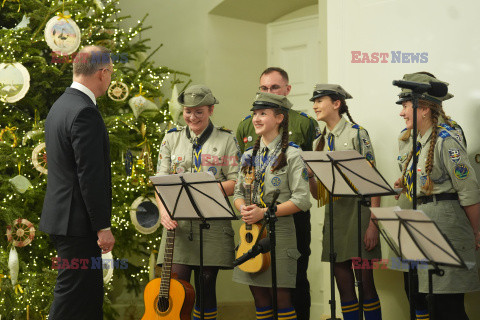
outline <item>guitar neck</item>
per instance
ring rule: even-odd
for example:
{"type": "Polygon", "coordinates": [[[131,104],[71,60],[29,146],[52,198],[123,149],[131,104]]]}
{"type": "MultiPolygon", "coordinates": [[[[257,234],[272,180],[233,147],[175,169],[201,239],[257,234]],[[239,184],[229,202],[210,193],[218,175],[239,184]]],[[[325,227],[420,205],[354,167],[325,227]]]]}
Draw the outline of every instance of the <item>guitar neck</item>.
{"type": "Polygon", "coordinates": [[[245,205],[247,206],[251,205],[251,199],[252,189],[252,185],[250,184],[246,184],[245,187],[245,205]]]}
{"type": "Polygon", "coordinates": [[[170,285],[171,275],[171,271],[173,259],[174,246],[175,236],[175,230],[167,230],[166,242],[165,249],[163,267],[162,265],[161,281],[159,297],[168,298],[169,296],[170,285]]]}

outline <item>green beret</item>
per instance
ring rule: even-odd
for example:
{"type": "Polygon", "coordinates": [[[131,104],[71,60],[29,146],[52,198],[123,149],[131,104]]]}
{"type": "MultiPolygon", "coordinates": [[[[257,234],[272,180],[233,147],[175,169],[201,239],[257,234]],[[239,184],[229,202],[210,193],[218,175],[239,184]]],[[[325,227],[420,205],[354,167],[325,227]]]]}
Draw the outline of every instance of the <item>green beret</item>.
{"type": "Polygon", "coordinates": [[[279,108],[283,108],[281,109],[287,110],[291,109],[292,105],[286,96],[280,95],[264,92],[258,92],[252,108],[249,110],[252,111],[258,109],[279,108]]]}
{"type": "Polygon", "coordinates": [[[314,91],[311,99],[309,100],[313,102],[316,99],[323,96],[330,95],[334,95],[332,94],[338,95],[344,98],[345,99],[351,99],[352,97],[349,93],[344,90],[340,85],[334,84],[316,84],[314,87],[314,91]]]}
{"type": "Polygon", "coordinates": [[[220,103],[213,95],[210,89],[203,85],[193,85],[189,87],[178,96],[178,102],[185,107],[189,107],[208,106],[220,103]]]}
{"type": "MultiPolygon", "coordinates": [[[[428,84],[431,82],[439,82],[443,83],[448,86],[449,84],[445,82],[439,80],[426,74],[416,73],[411,74],[405,74],[402,80],[408,81],[424,83],[428,84]]],[[[443,101],[447,100],[453,97],[453,94],[447,93],[444,97],[439,97],[433,96],[425,92],[420,97],[420,99],[430,101],[441,105],[443,101]]],[[[401,98],[395,104],[401,104],[405,101],[409,101],[412,100],[412,90],[410,89],[402,88],[400,93],[398,96],[401,98]]]]}

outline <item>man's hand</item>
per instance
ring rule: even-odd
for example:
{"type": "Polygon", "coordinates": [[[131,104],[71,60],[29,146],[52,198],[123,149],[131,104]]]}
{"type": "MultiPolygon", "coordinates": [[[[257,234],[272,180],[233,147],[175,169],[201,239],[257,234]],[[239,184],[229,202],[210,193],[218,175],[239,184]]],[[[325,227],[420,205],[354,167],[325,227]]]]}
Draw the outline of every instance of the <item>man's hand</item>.
{"type": "Polygon", "coordinates": [[[102,254],[105,254],[111,251],[112,251],[115,241],[115,239],[111,231],[112,230],[101,230],[97,232],[98,239],[97,242],[102,251],[102,254]]]}

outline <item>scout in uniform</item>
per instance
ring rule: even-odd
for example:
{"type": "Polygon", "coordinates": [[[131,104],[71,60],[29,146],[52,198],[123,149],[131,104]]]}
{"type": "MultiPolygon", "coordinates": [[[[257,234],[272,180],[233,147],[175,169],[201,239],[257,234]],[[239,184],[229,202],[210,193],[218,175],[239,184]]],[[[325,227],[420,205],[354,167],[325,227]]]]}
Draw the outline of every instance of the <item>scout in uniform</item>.
{"type": "MultiPolygon", "coordinates": [[[[416,168],[412,168],[411,160],[414,153],[410,152],[406,159],[401,182],[398,186],[403,186],[408,198],[413,199],[411,178],[413,170],[417,169],[417,208],[422,211],[434,221],[450,241],[455,249],[470,267],[466,269],[442,267],[445,272],[443,277],[434,277],[433,286],[435,305],[436,319],[468,319],[464,306],[464,293],[480,290],[480,284],[477,267],[475,263],[475,249],[480,247],[480,234],[478,230],[480,214],[480,190],[473,169],[470,164],[464,144],[449,130],[439,124],[439,118],[444,115],[442,104],[446,97],[435,97],[425,92],[419,100],[419,107],[417,111],[418,140],[417,145],[418,163],[416,168]]],[[[402,89],[400,102],[403,107],[400,116],[405,118],[407,129],[413,128],[413,112],[410,89],[402,89]]],[[[406,74],[403,80],[427,83],[439,80],[423,74],[406,74]]],[[[418,270],[419,282],[419,291],[423,293],[428,292],[428,279],[427,270],[418,270]]],[[[422,318],[426,314],[421,314],[418,318],[422,318]]]]}
{"type": "MultiPolygon", "coordinates": [[[[242,157],[242,166],[235,189],[234,198],[234,204],[241,213],[244,223],[252,224],[262,220],[267,209],[266,205],[272,201],[273,194],[276,189],[281,190],[278,198],[276,230],[276,251],[278,290],[278,319],[297,319],[294,307],[292,305],[292,292],[291,288],[295,288],[297,263],[300,254],[297,248],[293,214],[302,211],[308,210],[311,206],[308,192],[308,180],[306,168],[299,155],[300,149],[294,144],[288,142],[288,111],[292,106],[286,97],[269,93],[258,93],[252,109],[253,113],[252,121],[258,137],[253,148],[247,150],[242,157]],[[255,176],[252,190],[252,201],[253,205],[245,206],[246,191],[244,184],[246,171],[254,168],[255,176]]],[[[249,285],[254,299],[257,312],[257,319],[273,320],[271,284],[271,265],[266,271],[255,273],[246,273],[238,268],[234,268],[233,281],[249,285]]]]}
{"type": "MultiPolygon", "coordinates": [[[[218,102],[207,86],[197,85],[192,85],[179,95],[178,102],[184,106],[183,115],[187,127],[175,128],[168,131],[161,145],[157,168],[157,175],[179,174],[187,172],[209,172],[222,183],[227,196],[232,195],[238,173],[239,149],[232,133],[227,129],[214,126],[210,120],[214,107],[218,102]]],[[[209,222],[210,228],[203,231],[204,256],[205,312],[206,319],[216,319],[217,312],[215,287],[217,275],[219,268],[233,268],[234,252],[234,233],[230,221],[219,220],[209,222]]],[[[164,252],[165,248],[166,230],[176,229],[172,272],[177,273],[180,280],[190,281],[191,271],[195,270],[195,282],[198,289],[199,279],[198,274],[200,262],[199,251],[199,224],[188,221],[172,221],[157,197],[157,201],[161,212],[161,220],[164,230],[159,252],[164,252]]],[[[194,312],[194,319],[200,319],[200,309],[197,289],[197,297],[194,312]]],[[[163,255],[159,254],[158,264],[163,264],[163,255]]]]}
{"type": "MultiPolygon", "coordinates": [[[[294,215],[294,221],[296,229],[297,247],[302,256],[298,259],[297,272],[297,281],[294,296],[294,305],[297,312],[297,316],[299,320],[309,320],[311,300],[310,295],[310,285],[307,276],[308,263],[310,254],[311,230],[310,215],[310,211],[306,211],[294,215]]],[[[289,108],[288,114],[289,118],[289,140],[299,146],[305,151],[311,151],[311,147],[319,124],[311,117],[304,113],[289,108]]],[[[263,71],[260,77],[260,83],[259,90],[262,92],[268,92],[287,97],[292,87],[288,84],[288,75],[286,71],[277,67],[271,67],[263,71]]],[[[253,147],[258,138],[252,120],[252,115],[247,115],[239,124],[237,129],[236,136],[242,153],[248,148],[253,147]]]]}
{"type": "MultiPolygon", "coordinates": [[[[381,311],[380,302],[375,288],[372,270],[357,270],[355,276],[352,267],[352,258],[358,257],[357,238],[358,223],[357,198],[339,198],[334,203],[334,216],[333,220],[334,234],[334,251],[337,255],[335,266],[335,277],[341,300],[343,317],[347,320],[358,319],[359,306],[355,291],[355,277],[362,275],[364,299],[363,303],[365,319],[381,319],[381,311]]],[[[374,151],[367,131],[354,122],[350,115],[345,100],[353,97],[339,85],[331,84],[317,84],[310,100],[314,102],[313,108],[318,120],[326,123],[324,130],[318,135],[313,144],[313,149],[317,151],[331,151],[356,150],[374,165],[374,151]],[[341,115],[345,113],[349,117],[350,123],[341,115]]],[[[370,218],[371,214],[367,208],[362,207],[362,237],[365,244],[362,248],[362,258],[368,260],[382,258],[378,238],[378,230],[370,218]]],[[[330,220],[326,214],[324,222],[322,261],[329,262],[330,246],[330,220]]],[[[310,191],[315,199],[325,199],[329,197],[321,194],[324,189],[314,177],[313,173],[309,173],[310,191]]],[[[380,206],[380,198],[374,196],[371,200],[372,206],[376,207],[380,206]]]]}

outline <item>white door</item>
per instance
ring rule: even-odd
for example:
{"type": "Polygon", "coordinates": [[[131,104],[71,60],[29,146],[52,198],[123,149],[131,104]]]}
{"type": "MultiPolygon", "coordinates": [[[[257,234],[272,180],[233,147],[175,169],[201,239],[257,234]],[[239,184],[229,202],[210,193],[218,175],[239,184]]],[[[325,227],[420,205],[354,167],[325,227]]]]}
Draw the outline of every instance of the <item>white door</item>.
{"type": "MultiPolygon", "coordinates": [[[[326,75],[321,75],[321,56],[319,20],[318,15],[271,23],[267,27],[267,58],[268,66],[274,66],[284,68],[289,73],[289,82],[292,87],[291,92],[288,97],[293,104],[295,109],[313,116],[312,104],[309,100],[312,95],[314,85],[326,79],[326,75]]],[[[311,311],[311,319],[324,319],[326,314],[330,314],[328,301],[330,297],[329,272],[329,264],[321,262],[322,235],[324,214],[324,208],[317,208],[317,202],[311,197],[312,206],[311,211],[312,234],[311,251],[308,273],[311,287],[312,304],[311,311]]],[[[341,312],[338,305],[337,314],[341,312]]],[[[337,305],[340,300],[337,296],[337,305]]]]}
{"type": "Polygon", "coordinates": [[[312,105],[309,100],[313,91],[313,87],[319,80],[320,67],[319,24],[318,15],[315,15],[291,20],[270,23],[267,26],[267,56],[268,66],[276,66],[285,69],[289,75],[289,82],[292,87],[291,93],[288,97],[293,104],[295,109],[313,115],[312,105]]]}

